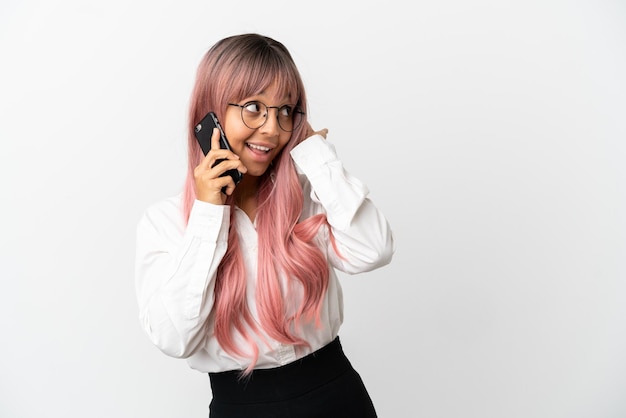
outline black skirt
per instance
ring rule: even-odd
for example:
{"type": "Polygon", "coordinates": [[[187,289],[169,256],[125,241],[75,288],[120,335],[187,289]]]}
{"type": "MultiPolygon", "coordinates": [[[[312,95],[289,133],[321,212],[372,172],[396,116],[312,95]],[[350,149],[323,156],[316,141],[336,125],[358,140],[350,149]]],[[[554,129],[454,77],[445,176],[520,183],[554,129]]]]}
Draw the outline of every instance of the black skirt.
{"type": "Polygon", "coordinates": [[[210,418],[343,418],[375,418],[377,415],[371,399],[360,377],[344,354],[338,336],[333,342],[295,362],[275,368],[254,370],[250,376],[242,379],[239,371],[231,371],[209,374],[213,397],[210,406],[210,418]]]}

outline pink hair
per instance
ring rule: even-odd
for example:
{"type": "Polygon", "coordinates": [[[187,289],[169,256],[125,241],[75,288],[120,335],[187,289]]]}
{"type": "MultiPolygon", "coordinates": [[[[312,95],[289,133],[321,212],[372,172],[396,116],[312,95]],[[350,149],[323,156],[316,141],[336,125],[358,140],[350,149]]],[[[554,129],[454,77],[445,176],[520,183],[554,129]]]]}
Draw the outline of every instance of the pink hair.
{"type": "MultiPolygon", "coordinates": [[[[306,135],[306,115],[302,115],[303,121],[293,133],[289,142],[273,162],[273,176],[268,172],[260,177],[256,223],[258,235],[258,276],[256,303],[261,328],[271,338],[282,343],[302,346],[309,345],[295,334],[302,322],[315,321],[316,326],[320,326],[320,312],[323,299],[328,286],[329,272],[326,258],[314,240],[320,227],[328,227],[326,215],[318,215],[299,221],[303,205],[303,195],[294,164],[289,153],[306,135]],[[284,300],[292,294],[294,282],[301,284],[302,302],[292,317],[288,317],[284,300]],[[281,290],[279,276],[287,279],[287,295],[281,290]]],[[[306,97],[302,80],[290,54],[282,44],[272,39],[255,34],[245,34],[222,39],[209,50],[199,65],[190,103],[188,133],[188,171],[184,189],[184,216],[187,221],[196,196],[193,171],[203,157],[193,132],[194,125],[211,109],[221,118],[228,104],[259,93],[276,82],[300,109],[306,112],[306,97]]],[[[232,355],[252,359],[244,374],[248,374],[254,367],[258,358],[258,349],[250,333],[261,334],[246,303],[246,276],[234,219],[233,198],[228,197],[226,204],[231,205],[231,218],[227,251],[218,269],[215,288],[215,335],[222,347],[232,355]],[[249,344],[247,349],[238,346],[235,340],[236,332],[249,344]]]]}

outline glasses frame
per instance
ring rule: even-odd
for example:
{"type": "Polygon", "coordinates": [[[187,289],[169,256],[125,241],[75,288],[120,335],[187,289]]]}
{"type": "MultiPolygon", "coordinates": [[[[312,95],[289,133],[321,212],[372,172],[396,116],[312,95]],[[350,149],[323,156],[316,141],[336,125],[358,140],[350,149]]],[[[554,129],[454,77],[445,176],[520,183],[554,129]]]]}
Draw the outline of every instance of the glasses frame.
{"type": "Polygon", "coordinates": [[[279,113],[280,109],[287,107],[291,107],[294,113],[292,116],[292,121],[295,120],[296,113],[302,116],[306,114],[298,107],[293,105],[287,104],[280,106],[269,106],[262,102],[257,100],[253,100],[247,102],[242,105],[235,103],[228,103],[229,106],[233,106],[241,108],[240,113],[241,119],[245,126],[251,129],[258,129],[262,127],[266,124],[269,117],[269,109],[275,108],[277,111],[276,119],[277,118],[278,125],[283,131],[288,132],[292,132],[298,128],[302,122],[302,118],[300,118],[298,123],[293,125],[291,130],[288,130],[283,127],[280,122],[279,113]],[[263,123],[257,127],[252,127],[247,124],[245,120],[243,112],[248,105],[253,103],[257,103],[263,105],[267,109],[263,123]]]}

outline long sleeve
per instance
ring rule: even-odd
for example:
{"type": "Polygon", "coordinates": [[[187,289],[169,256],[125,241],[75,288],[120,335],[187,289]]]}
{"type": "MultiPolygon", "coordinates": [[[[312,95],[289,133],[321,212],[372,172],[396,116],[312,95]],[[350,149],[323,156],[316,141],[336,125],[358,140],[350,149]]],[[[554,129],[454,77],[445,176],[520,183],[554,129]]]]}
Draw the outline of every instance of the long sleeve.
{"type": "MultiPolygon", "coordinates": [[[[258,237],[254,224],[241,209],[195,201],[188,222],[184,223],[181,195],[158,203],[148,208],[139,221],[137,228],[136,261],[136,287],[140,322],[153,344],[170,357],[185,358],[191,367],[203,373],[245,369],[251,360],[228,354],[213,335],[213,320],[214,292],[217,269],[227,250],[231,215],[239,237],[248,288],[247,303],[256,319],[255,291],[257,283],[258,237]]],[[[321,212],[326,214],[330,228],[320,228],[317,243],[327,256],[330,273],[328,288],[321,311],[321,326],[306,323],[300,331],[301,337],[310,344],[306,348],[283,344],[264,334],[251,336],[259,349],[258,368],[268,368],[287,364],[320,348],[336,337],[343,321],[343,296],[335,269],[351,274],[368,271],[388,264],[395,250],[393,235],[385,217],[368,198],[368,190],[361,182],[346,172],[332,145],[318,135],[304,141],[291,151],[302,187],[304,200],[301,220],[321,212]],[[330,238],[331,232],[336,246],[330,238]]]]}
{"type": "MultiPolygon", "coordinates": [[[[305,199],[310,199],[312,206],[321,206],[325,212],[338,248],[339,255],[329,247],[328,254],[331,264],[339,270],[351,274],[373,270],[389,263],[395,250],[394,238],[389,223],[381,212],[368,197],[369,191],[365,185],[345,170],[342,162],[338,159],[334,146],[319,135],[314,135],[304,141],[292,150],[291,154],[300,175],[304,175],[308,181],[303,184],[305,199]]],[[[308,217],[319,209],[309,209],[308,217]]]]}
{"type": "Polygon", "coordinates": [[[207,335],[206,322],[213,305],[215,277],[218,265],[226,251],[230,209],[226,206],[213,205],[196,200],[192,209],[188,224],[184,223],[181,207],[182,201],[179,196],[159,203],[147,209],[137,225],[135,280],[139,309],[140,322],[153,343],[169,356],[183,358],[189,357],[202,345],[207,335]]]}

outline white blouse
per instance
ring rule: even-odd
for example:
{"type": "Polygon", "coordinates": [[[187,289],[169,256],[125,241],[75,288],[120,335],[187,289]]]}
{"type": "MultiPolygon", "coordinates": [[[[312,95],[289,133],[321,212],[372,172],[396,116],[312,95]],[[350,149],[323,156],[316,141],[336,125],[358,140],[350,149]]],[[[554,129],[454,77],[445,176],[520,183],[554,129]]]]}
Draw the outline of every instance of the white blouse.
{"type": "MultiPolygon", "coordinates": [[[[216,271],[226,251],[230,216],[230,206],[211,204],[195,200],[186,226],[182,210],[182,194],[154,204],[145,211],[137,226],[136,259],[136,287],[141,325],[153,343],[168,356],[186,359],[191,367],[202,372],[214,372],[245,369],[251,360],[230,355],[221,347],[213,333],[214,318],[212,314],[216,271]]],[[[296,164],[304,194],[303,219],[317,213],[326,213],[341,257],[335,253],[325,228],[320,228],[318,242],[329,263],[329,283],[321,311],[321,328],[307,322],[295,333],[310,343],[309,349],[282,344],[265,335],[261,337],[251,332],[259,348],[259,356],[256,368],[267,368],[285,365],[322,347],[335,338],[343,321],[343,304],[342,291],[334,269],[350,274],[369,271],[389,263],[395,250],[393,235],[387,220],[367,197],[368,188],[346,172],[332,144],[319,135],[313,135],[293,149],[291,155],[296,164]]],[[[254,224],[242,210],[236,208],[235,221],[247,275],[247,302],[253,316],[258,323],[255,299],[257,272],[257,233],[254,224]]],[[[247,348],[243,341],[237,339],[243,349],[247,348]]],[[[294,308],[298,303],[285,305],[294,308]]]]}

